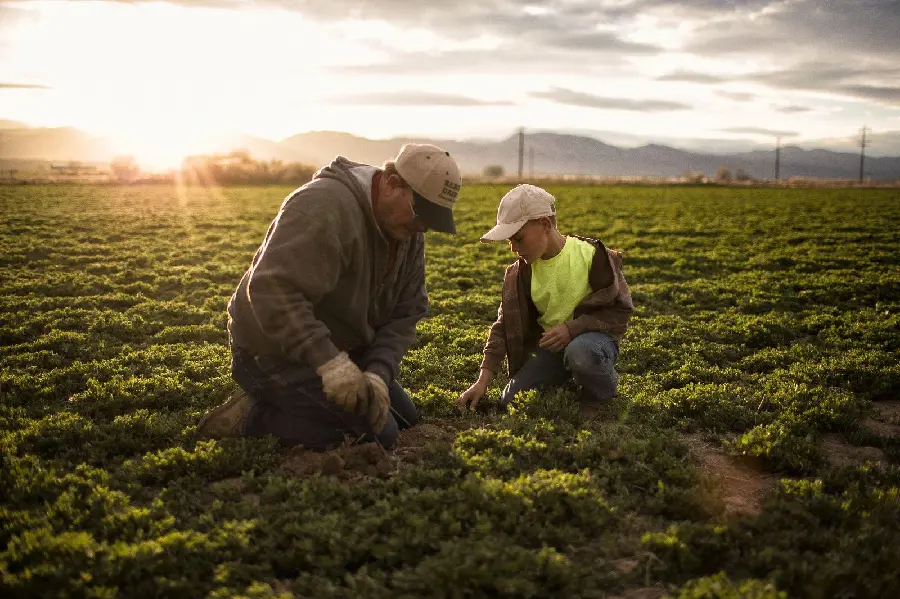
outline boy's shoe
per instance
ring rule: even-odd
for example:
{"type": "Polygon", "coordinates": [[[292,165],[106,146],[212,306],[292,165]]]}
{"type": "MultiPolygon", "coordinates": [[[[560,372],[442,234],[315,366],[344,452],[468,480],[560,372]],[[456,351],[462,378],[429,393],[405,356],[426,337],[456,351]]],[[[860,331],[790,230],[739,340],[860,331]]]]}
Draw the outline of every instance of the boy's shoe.
{"type": "Polygon", "coordinates": [[[581,416],[586,420],[592,420],[600,416],[606,416],[613,408],[613,404],[615,397],[608,399],[600,399],[594,394],[583,388],[579,395],[579,407],[581,416]]]}
{"type": "Polygon", "coordinates": [[[579,408],[582,418],[586,420],[592,420],[599,415],[603,408],[603,401],[592,399],[582,399],[579,403],[579,408]]]}
{"type": "Polygon", "coordinates": [[[196,433],[197,438],[211,438],[218,439],[228,437],[238,437],[242,435],[245,421],[253,400],[243,389],[237,388],[227,401],[206,413],[199,422],[196,433]]]}

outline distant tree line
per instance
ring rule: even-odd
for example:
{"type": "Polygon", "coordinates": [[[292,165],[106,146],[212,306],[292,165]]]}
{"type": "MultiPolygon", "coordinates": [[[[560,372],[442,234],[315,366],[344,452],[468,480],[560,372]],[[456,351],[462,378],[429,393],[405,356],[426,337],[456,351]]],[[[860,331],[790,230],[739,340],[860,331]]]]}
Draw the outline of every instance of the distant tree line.
{"type": "Polygon", "coordinates": [[[253,160],[246,150],[237,150],[228,154],[198,155],[188,157],[183,161],[180,174],[183,181],[190,184],[211,185],[246,184],[301,184],[309,181],[318,168],[307,164],[284,162],[280,160],[263,161],[253,160]]]}

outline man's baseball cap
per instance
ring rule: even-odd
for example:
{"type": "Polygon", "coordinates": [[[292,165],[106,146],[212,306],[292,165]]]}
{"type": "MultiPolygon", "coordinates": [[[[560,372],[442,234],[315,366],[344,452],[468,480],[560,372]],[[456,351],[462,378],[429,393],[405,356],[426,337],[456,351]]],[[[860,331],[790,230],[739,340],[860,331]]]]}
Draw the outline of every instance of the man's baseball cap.
{"type": "Polygon", "coordinates": [[[481,237],[481,242],[492,241],[503,241],[509,239],[528,221],[546,216],[555,216],[555,197],[543,189],[529,184],[521,184],[512,189],[502,198],[498,209],[496,226],[481,237]]]}
{"type": "Polygon", "coordinates": [[[430,229],[446,233],[456,233],[452,211],[461,187],[461,179],[459,167],[449,153],[433,145],[409,143],[403,146],[394,162],[397,172],[412,189],[414,197],[413,207],[417,217],[430,229]]]}

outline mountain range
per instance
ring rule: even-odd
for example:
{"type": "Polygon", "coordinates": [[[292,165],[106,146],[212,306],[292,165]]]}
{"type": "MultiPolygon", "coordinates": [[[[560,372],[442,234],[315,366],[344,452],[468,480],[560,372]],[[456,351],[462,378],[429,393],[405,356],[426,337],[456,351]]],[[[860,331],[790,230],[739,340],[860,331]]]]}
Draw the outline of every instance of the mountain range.
{"type": "MultiPolygon", "coordinates": [[[[760,179],[773,179],[775,174],[775,150],[728,153],[705,153],[652,144],[631,148],[612,146],[592,137],[548,132],[538,132],[525,135],[524,174],[626,177],[678,177],[688,172],[699,172],[712,177],[722,165],[734,172],[740,169],[749,176],[760,179]]],[[[464,174],[478,175],[489,165],[500,165],[509,175],[518,172],[519,140],[517,133],[499,141],[468,141],[397,138],[385,140],[374,140],[340,132],[318,131],[300,134],[278,141],[249,136],[223,137],[210,151],[226,153],[236,149],[246,150],[256,160],[278,160],[320,165],[340,154],[357,161],[378,165],[395,154],[401,145],[409,141],[431,142],[447,150],[456,158],[464,174]]],[[[15,168],[16,163],[39,161],[56,161],[107,162],[118,153],[110,141],[73,128],[31,128],[12,121],[0,120],[0,168],[15,168]]],[[[786,146],[780,151],[780,178],[801,177],[824,179],[857,179],[859,175],[860,154],[786,146]]],[[[900,157],[865,157],[865,177],[872,181],[900,181],[900,157]]]]}

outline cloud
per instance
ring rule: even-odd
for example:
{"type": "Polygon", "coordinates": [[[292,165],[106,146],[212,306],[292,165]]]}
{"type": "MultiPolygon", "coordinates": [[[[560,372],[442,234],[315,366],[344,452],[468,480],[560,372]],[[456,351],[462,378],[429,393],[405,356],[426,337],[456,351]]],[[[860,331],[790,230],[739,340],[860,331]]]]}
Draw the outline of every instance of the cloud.
{"type": "Polygon", "coordinates": [[[50,89],[48,86],[36,84],[14,83],[6,83],[0,82],[0,89],[50,89]]]}
{"type": "Polygon", "coordinates": [[[37,14],[29,10],[16,7],[10,4],[0,2],[0,22],[4,25],[15,25],[17,26],[26,21],[35,21],[38,19],[37,14]]]}
{"type": "MultiPolygon", "coordinates": [[[[479,0],[458,0],[449,4],[423,0],[332,0],[323,4],[306,0],[168,0],[188,8],[215,7],[230,10],[276,8],[297,13],[351,38],[365,20],[391,25],[399,34],[374,38],[371,33],[357,40],[373,50],[353,55],[359,63],[330,69],[330,75],[391,75],[411,89],[431,89],[415,85],[414,78],[421,75],[473,76],[473,80],[528,80],[532,97],[568,105],[640,113],[691,109],[689,105],[660,94],[643,99],[602,97],[569,89],[578,78],[650,80],[650,85],[660,82],[682,82],[709,86],[712,92],[735,102],[764,101],[764,111],[776,115],[809,113],[813,108],[788,103],[804,99],[779,92],[810,92],[854,99],[854,111],[862,102],[900,107],[900,34],[899,0],[860,0],[851,3],[822,0],[568,0],[542,4],[529,0],[503,0],[489,4],[479,0]],[[660,64],[652,59],[664,55],[669,73],[645,75],[660,64]],[[423,39],[432,52],[408,51],[423,39]],[[757,72],[746,73],[747,65],[759,65],[757,72]],[[755,91],[726,91],[735,88],[755,91]]],[[[391,92],[387,94],[358,94],[335,101],[350,105],[457,106],[499,105],[463,95],[391,92]]],[[[0,25],[7,26],[4,10],[26,5],[28,13],[39,14],[24,2],[0,2],[0,25]]],[[[156,0],[106,0],[110,2],[151,2],[156,0]]],[[[467,91],[462,86],[439,89],[467,91]]]]}
{"type": "Polygon", "coordinates": [[[812,108],[803,106],[795,105],[787,105],[776,108],[777,111],[784,113],[794,113],[807,112],[812,110],[812,108]]]}
{"type": "Polygon", "coordinates": [[[718,83],[726,81],[728,80],[722,77],[704,73],[691,72],[680,70],[658,77],[657,80],[662,81],[675,81],[682,82],[705,83],[718,83]]]}
{"type": "Polygon", "coordinates": [[[900,67],[892,66],[870,67],[852,66],[814,61],[797,64],[791,67],[776,71],[758,73],[746,76],[745,80],[761,83],[781,89],[827,92],[900,106],[900,67]],[[865,80],[882,81],[896,81],[898,85],[881,85],[860,83],[865,80]]]}
{"type": "MultiPolygon", "coordinates": [[[[588,55],[594,59],[624,60],[629,56],[654,54],[664,51],[659,45],[627,39],[620,35],[619,21],[634,17],[615,8],[599,6],[586,0],[558,3],[543,15],[527,10],[535,5],[532,0],[508,0],[501,2],[483,2],[479,0],[455,0],[451,6],[427,0],[332,0],[323,3],[310,0],[206,0],[201,1],[173,0],[187,7],[201,6],[227,9],[276,7],[301,14],[306,18],[327,23],[342,21],[386,21],[401,31],[407,28],[426,29],[452,41],[472,41],[486,36],[500,41],[500,51],[480,51],[478,61],[452,63],[455,69],[478,68],[484,63],[510,62],[518,54],[520,64],[530,56],[554,55],[557,69],[568,59],[588,55]]],[[[403,65],[416,58],[412,54],[383,46],[379,49],[391,55],[387,64],[373,65],[375,72],[402,71],[403,65]]],[[[134,2],[143,2],[151,0],[130,0],[134,2]]]]}
{"type": "Polygon", "coordinates": [[[896,58],[900,53],[900,8],[896,0],[862,0],[858,2],[834,2],[794,0],[779,0],[760,11],[738,10],[732,18],[720,18],[712,26],[701,28],[682,50],[707,57],[746,55],[757,61],[784,65],[783,69],[751,75],[747,79],[780,89],[826,92],[900,107],[900,70],[896,65],[896,58]]]}
{"type": "Polygon", "coordinates": [[[745,76],[746,79],[781,87],[799,87],[813,89],[828,89],[860,78],[895,79],[900,78],[900,67],[894,66],[851,66],[845,61],[837,63],[818,61],[804,61],[779,70],[763,71],[745,76]]]}
{"type": "MultiPolygon", "coordinates": [[[[487,3],[480,0],[455,0],[450,9],[446,4],[425,0],[331,0],[325,3],[308,0],[170,0],[174,3],[190,7],[198,6],[230,9],[274,7],[299,13],[310,19],[331,22],[342,20],[367,20],[386,21],[399,26],[412,26],[433,30],[452,38],[475,38],[487,31],[512,40],[537,39],[551,46],[638,52],[659,51],[654,45],[622,40],[609,31],[597,30],[597,25],[611,20],[625,17],[626,13],[614,8],[598,7],[596,3],[583,0],[558,4],[543,15],[527,10],[536,4],[531,0],[510,0],[487,3]]],[[[106,0],[112,2],[144,3],[156,0],[106,0]]]]}
{"type": "MultiPolygon", "coordinates": [[[[557,47],[575,46],[609,51],[609,43],[626,51],[647,51],[655,46],[621,39],[605,29],[632,24],[637,16],[652,17],[662,29],[694,26],[694,33],[684,50],[711,56],[723,53],[741,53],[767,50],[775,56],[784,47],[796,48],[808,56],[863,53],[873,54],[889,60],[900,52],[900,11],[895,0],[860,0],[853,2],[798,0],[678,0],[633,0],[629,2],[598,2],[590,0],[574,0],[553,3],[542,15],[525,10],[536,5],[533,0],[510,0],[488,3],[477,0],[456,0],[449,10],[446,4],[425,0],[332,0],[324,3],[307,0],[170,0],[186,6],[218,7],[232,9],[267,6],[298,12],[311,19],[326,21],[343,20],[388,20],[393,23],[450,32],[447,36],[473,38],[488,31],[513,40],[538,38],[557,47]]],[[[139,3],[154,0],[107,0],[139,3]]]]}
{"type": "MultiPolygon", "coordinates": [[[[778,0],[764,3],[748,4],[734,10],[730,15],[723,10],[719,15],[729,17],[717,19],[713,26],[702,28],[687,49],[700,54],[725,53],[741,53],[765,51],[774,56],[789,57],[781,53],[786,49],[792,49],[802,56],[840,56],[845,58],[862,54],[884,59],[896,55],[900,49],[900,11],[895,0],[861,0],[857,2],[816,2],[797,0],[778,0]]],[[[708,3],[689,2],[685,4],[703,5],[708,3]]]]}
{"type": "MultiPolygon", "coordinates": [[[[729,79],[708,74],[680,70],[656,78],[660,81],[679,81],[703,84],[716,84],[728,81],[735,82],[743,81],[763,84],[777,89],[825,92],[900,106],[900,67],[892,66],[860,66],[843,63],[839,64],[820,61],[804,61],[783,69],[746,74],[729,79]],[[864,81],[896,81],[898,85],[880,85],[864,81]]],[[[751,99],[753,95],[721,91],[719,94],[732,99],[741,100],[751,99]]],[[[799,107],[792,107],[781,112],[801,112],[810,109],[799,107]]]]}
{"type": "Polygon", "coordinates": [[[900,86],[853,85],[839,85],[835,89],[848,95],[866,99],[870,99],[882,101],[889,104],[900,106],[900,86]]]}
{"type": "Polygon", "coordinates": [[[603,97],[562,88],[554,88],[549,91],[533,92],[529,96],[562,104],[602,109],[649,112],[691,109],[689,105],[677,102],[657,100],[637,100],[629,98],[617,98],[603,97]]]}
{"type": "Polygon", "coordinates": [[[734,127],[732,128],[724,128],[719,130],[724,132],[742,134],[763,135],[779,137],[789,137],[796,136],[797,132],[778,130],[774,130],[756,127],[734,127]]]}
{"type": "Polygon", "coordinates": [[[719,91],[718,94],[724,97],[737,101],[743,102],[752,100],[758,97],[756,94],[745,92],[737,92],[719,91]]]}
{"type": "MultiPolygon", "coordinates": [[[[761,83],[776,89],[823,92],[900,107],[900,74],[896,59],[900,52],[900,7],[897,0],[861,0],[857,2],[833,2],[821,0],[772,0],[765,2],[714,2],[710,0],[689,0],[677,3],[668,11],[658,2],[640,2],[640,10],[667,13],[673,26],[680,19],[689,25],[705,24],[695,28],[680,50],[705,58],[750,59],[760,64],[779,64],[781,68],[734,78],[761,83]]],[[[679,78],[671,79],[713,83],[685,74],[679,78]]]]}
{"type": "Polygon", "coordinates": [[[352,105],[408,106],[486,106],[511,105],[509,101],[493,101],[481,100],[465,96],[424,92],[400,92],[366,93],[335,97],[332,101],[337,104],[352,105]]]}
{"type": "Polygon", "coordinates": [[[542,45],[564,49],[594,52],[611,52],[619,54],[653,54],[661,52],[661,48],[652,45],[627,41],[620,38],[608,32],[588,31],[581,32],[558,35],[547,35],[534,41],[541,41],[542,45]]]}
{"type": "Polygon", "coordinates": [[[541,51],[538,47],[520,48],[522,49],[501,47],[490,51],[480,50],[462,50],[437,53],[399,52],[382,48],[378,49],[390,56],[388,61],[372,64],[358,64],[332,67],[331,72],[355,75],[372,75],[410,76],[423,75],[433,76],[435,72],[462,74],[488,73],[495,74],[499,71],[505,74],[554,74],[559,72],[559,62],[557,58],[541,51]]]}

